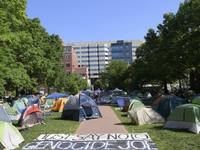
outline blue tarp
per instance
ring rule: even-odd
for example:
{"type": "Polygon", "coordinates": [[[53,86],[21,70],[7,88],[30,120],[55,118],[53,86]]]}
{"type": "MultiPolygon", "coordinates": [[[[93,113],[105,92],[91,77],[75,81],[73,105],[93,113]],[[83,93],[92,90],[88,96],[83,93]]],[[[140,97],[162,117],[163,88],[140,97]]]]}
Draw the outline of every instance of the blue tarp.
{"type": "Polygon", "coordinates": [[[69,94],[59,93],[55,92],[51,94],[46,97],[45,99],[49,99],[58,98],[64,98],[69,96],[69,94]]]}

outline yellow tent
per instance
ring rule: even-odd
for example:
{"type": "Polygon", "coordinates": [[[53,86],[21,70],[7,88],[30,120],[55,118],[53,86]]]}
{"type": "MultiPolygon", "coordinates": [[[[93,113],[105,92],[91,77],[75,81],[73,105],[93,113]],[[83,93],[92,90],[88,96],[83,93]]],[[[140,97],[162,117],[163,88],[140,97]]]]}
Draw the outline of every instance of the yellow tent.
{"type": "Polygon", "coordinates": [[[68,101],[68,98],[60,98],[56,101],[55,102],[52,108],[52,111],[62,112],[66,102],[68,101]]]}

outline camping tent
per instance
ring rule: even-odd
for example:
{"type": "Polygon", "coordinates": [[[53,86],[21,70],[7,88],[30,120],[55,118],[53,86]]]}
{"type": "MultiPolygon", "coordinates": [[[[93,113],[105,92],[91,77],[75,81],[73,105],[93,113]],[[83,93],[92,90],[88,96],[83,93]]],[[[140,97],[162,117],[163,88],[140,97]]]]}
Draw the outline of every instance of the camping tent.
{"type": "Polygon", "coordinates": [[[3,106],[6,112],[12,121],[13,120],[19,120],[21,116],[21,113],[14,107],[10,107],[10,105],[6,102],[7,103],[3,103],[3,106]]]}
{"type": "Polygon", "coordinates": [[[17,99],[19,100],[15,100],[13,106],[14,107],[21,113],[26,109],[26,107],[24,103],[21,99],[17,99]]]}
{"type": "Polygon", "coordinates": [[[18,130],[11,124],[6,122],[0,121],[0,142],[5,148],[9,150],[10,149],[14,149],[20,146],[18,145],[24,141],[24,139],[18,130]]]}
{"type": "Polygon", "coordinates": [[[169,96],[165,96],[165,98],[160,101],[157,108],[156,109],[156,110],[162,117],[167,118],[174,109],[176,107],[180,105],[188,103],[186,101],[186,100],[180,97],[173,95],[167,95],[169,96]]]}
{"type": "Polygon", "coordinates": [[[65,98],[69,96],[68,94],[60,93],[55,92],[51,94],[46,97],[45,99],[52,99],[65,98]]]}
{"type": "Polygon", "coordinates": [[[93,99],[92,99],[88,96],[82,93],[80,93],[70,98],[65,105],[63,110],[61,118],[64,119],[74,120],[78,121],[82,121],[86,119],[94,118],[98,118],[101,117],[101,114],[99,110],[97,105],[96,104],[93,99]]]}
{"type": "Polygon", "coordinates": [[[129,106],[129,110],[133,110],[140,107],[146,107],[142,102],[136,99],[132,99],[130,105],[129,106]]]}
{"type": "Polygon", "coordinates": [[[65,103],[69,100],[66,98],[58,98],[60,99],[56,100],[52,108],[52,111],[61,112],[62,112],[65,105],[65,103]]]}
{"type": "Polygon", "coordinates": [[[123,91],[117,88],[116,88],[112,91],[115,92],[121,92],[123,91]]]}
{"type": "Polygon", "coordinates": [[[28,104],[29,106],[29,99],[26,97],[22,97],[21,99],[27,107],[28,104]]]}
{"type": "Polygon", "coordinates": [[[192,101],[193,104],[197,104],[200,105],[200,96],[198,96],[194,97],[194,99],[192,101]]]}
{"type": "Polygon", "coordinates": [[[151,108],[142,107],[138,107],[138,108],[128,111],[128,115],[129,115],[131,119],[133,124],[140,125],[148,124],[157,123],[164,123],[165,121],[158,113],[151,108]]]}
{"type": "Polygon", "coordinates": [[[12,124],[12,122],[9,116],[6,112],[2,104],[0,104],[0,121],[2,121],[7,122],[12,124]]]}
{"type": "Polygon", "coordinates": [[[23,112],[19,121],[19,124],[22,126],[29,126],[29,127],[37,124],[41,124],[45,122],[43,114],[41,110],[37,107],[33,105],[32,106],[28,106],[24,112],[23,112]]]}
{"type": "Polygon", "coordinates": [[[164,128],[179,129],[186,129],[192,132],[196,133],[200,133],[200,105],[194,104],[186,104],[178,106],[177,106],[170,115],[167,119],[167,121],[164,126],[164,128]]]}

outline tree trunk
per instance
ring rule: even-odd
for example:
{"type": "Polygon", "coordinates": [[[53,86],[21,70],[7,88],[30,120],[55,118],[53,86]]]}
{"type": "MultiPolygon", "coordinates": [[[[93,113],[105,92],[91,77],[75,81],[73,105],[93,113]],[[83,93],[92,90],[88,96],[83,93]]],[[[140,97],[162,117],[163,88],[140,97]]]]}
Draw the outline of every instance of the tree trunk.
{"type": "Polygon", "coordinates": [[[166,79],[164,79],[163,82],[164,90],[165,94],[168,94],[167,83],[166,79]]]}

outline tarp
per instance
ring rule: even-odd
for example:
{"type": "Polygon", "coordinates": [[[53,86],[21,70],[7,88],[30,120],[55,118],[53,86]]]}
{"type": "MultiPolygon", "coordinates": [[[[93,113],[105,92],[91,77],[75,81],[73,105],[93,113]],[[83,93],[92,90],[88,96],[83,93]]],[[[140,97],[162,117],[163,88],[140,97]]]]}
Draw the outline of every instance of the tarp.
{"type": "Polygon", "coordinates": [[[52,108],[52,111],[62,112],[65,105],[68,100],[68,98],[58,98],[60,99],[56,100],[52,108]]]}
{"type": "Polygon", "coordinates": [[[18,145],[24,141],[24,139],[18,130],[11,124],[6,122],[0,121],[0,141],[3,146],[8,150],[10,149],[14,149],[20,146],[18,145]]]}
{"type": "Polygon", "coordinates": [[[156,111],[155,112],[152,108],[141,107],[128,111],[128,115],[129,115],[133,124],[138,125],[150,124],[157,123],[163,123],[166,121],[161,117],[163,116],[159,115],[156,111]]]}
{"type": "Polygon", "coordinates": [[[63,93],[59,93],[55,92],[51,94],[46,97],[45,99],[52,99],[65,98],[69,96],[70,95],[63,93]]]}
{"type": "Polygon", "coordinates": [[[194,133],[200,133],[200,105],[194,104],[185,104],[178,106],[175,108],[167,119],[167,121],[164,126],[164,128],[179,129],[185,129],[190,131],[194,133]]]}
{"type": "Polygon", "coordinates": [[[97,105],[94,101],[94,100],[90,98],[90,97],[83,93],[79,93],[81,94],[76,94],[76,95],[70,98],[69,99],[65,105],[63,109],[62,115],[61,118],[64,119],[70,120],[83,121],[87,119],[96,118],[102,117],[97,105]]]}

